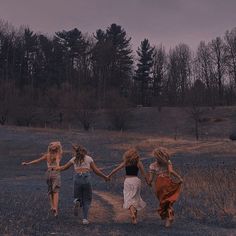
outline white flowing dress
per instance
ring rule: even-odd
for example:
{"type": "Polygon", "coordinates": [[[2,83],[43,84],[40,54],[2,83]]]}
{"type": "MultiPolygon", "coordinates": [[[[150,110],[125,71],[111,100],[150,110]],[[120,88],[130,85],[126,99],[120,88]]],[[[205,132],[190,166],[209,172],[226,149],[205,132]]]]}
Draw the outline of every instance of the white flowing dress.
{"type": "Polygon", "coordinates": [[[124,201],[123,208],[128,209],[131,207],[129,206],[133,206],[138,210],[142,210],[146,205],[146,204],[142,199],[140,195],[141,189],[141,181],[138,177],[134,176],[135,177],[129,177],[125,179],[124,184],[124,188],[123,192],[124,196],[124,201]]]}

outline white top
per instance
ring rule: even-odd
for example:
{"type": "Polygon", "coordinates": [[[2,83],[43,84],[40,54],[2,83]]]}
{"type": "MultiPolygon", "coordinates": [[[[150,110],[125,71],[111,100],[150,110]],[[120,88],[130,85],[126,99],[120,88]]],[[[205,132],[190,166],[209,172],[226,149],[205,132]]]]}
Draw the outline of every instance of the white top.
{"type": "Polygon", "coordinates": [[[69,161],[72,163],[73,163],[75,171],[80,168],[85,168],[89,170],[91,169],[90,166],[90,165],[93,161],[93,160],[90,156],[86,155],[84,158],[84,161],[81,163],[80,163],[74,160],[76,160],[76,157],[74,157],[69,161]]]}
{"type": "MultiPolygon", "coordinates": [[[[157,162],[153,162],[155,163],[150,164],[149,168],[149,172],[159,175],[161,174],[168,173],[168,171],[167,167],[163,167],[165,166],[161,167],[160,164],[159,166],[157,162]]],[[[171,164],[170,160],[169,163],[170,164],[171,164]]]]}

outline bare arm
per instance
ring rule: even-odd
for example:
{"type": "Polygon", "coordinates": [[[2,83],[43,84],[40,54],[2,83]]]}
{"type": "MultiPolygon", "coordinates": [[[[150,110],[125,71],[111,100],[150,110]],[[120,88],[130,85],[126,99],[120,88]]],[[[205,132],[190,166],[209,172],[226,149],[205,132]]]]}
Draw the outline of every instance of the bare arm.
{"type": "Polygon", "coordinates": [[[46,154],[41,157],[37,159],[31,161],[25,162],[20,163],[23,165],[29,165],[38,163],[42,161],[45,161],[47,159],[47,155],[46,154]]]}
{"type": "Polygon", "coordinates": [[[109,178],[120,170],[125,167],[125,162],[122,162],[121,164],[114,169],[112,171],[108,176],[109,178]]]}
{"type": "Polygon", "coordinates": [[[144,167],[141,161],[139,161],[137,165],[142,175],[145,179],[148,184],[148,181],[147,176],[145,172],[144,167]]]}
{"type": "Polygon", "coordinates": [[[59,171],[63,171],[68,169],[74,164],[70,161],[68,161],[65,165],[56,167],[54,169],[59,171]]]}
{"type": "Polygon", "coordinates": [[[150,171],[149,173],[149,177],[147,182],[149,186],[150,184],[150,187],[152,183],[155,175],[154,173],[150,171]]]}
{"type": "Polygon", "coordinates": [[[105,179],[106,180],[108,180],[107,176],[103,174],[104,173],[100,170],[98,168],[94,162],[91,162],[90,166],[94,173],[99,176],[105,179]]]}
{"type": "Polygon", "coordinates": [[[182,181],[183,183],[183,180],[181,176],[175,171],[174,172],[173,165],[172,164],[168,164],[168,172],[179,179],[181,183],[182,181]]]}

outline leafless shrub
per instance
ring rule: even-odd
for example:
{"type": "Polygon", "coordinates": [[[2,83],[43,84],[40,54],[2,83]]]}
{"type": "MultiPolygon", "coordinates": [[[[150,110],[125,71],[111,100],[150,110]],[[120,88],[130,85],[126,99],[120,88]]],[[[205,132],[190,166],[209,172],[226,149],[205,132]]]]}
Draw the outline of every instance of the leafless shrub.
{"type": "Polygon", "coordinates": [[[80,93],[77,99],[77,101],[75,105],[76,108],[75,113],[77,118],[78,118],[84,129],[84,130],[88,131],[91,127],[91,126],[95,119],[95,111],[97,107],[97,103],[95,97],[95,95],[93,91],[84,91],[80,93]]]}
{"type": "Polygon", "coordinates": [[[126,98],[120,96],[118,92],[114,91],[112,91],[111,93],[110,91],[109,98],[110,96],[109,102],[107,105],[107,113],[108,119],[110,122],[113,128],[117,130],[123,130],[127,129],[127,127],[132,118],[132,116],[130,108],[130,104],[127,100],[126,98]]]}
{"type": "Polygon", "coordinates": [[[194,105],[193,106],[187,109],[187,111],[190,116],[190,117],[194,122],[194,128],[195,136],[196,140],[199,140],[199,124],[202,118],[201,117],[205,112],[206,111],[202,108],[198,106],[194,105]]]}
{"type": "Polygon", "coordinates": [[[194,131],[196,140],[200,139],[199,138],[199,124],[203,119],[203,113],[204,115],[206,111],[207,110],[202,107],[201,107],[203,103],[203,93],[199,93],[199,91],[204,90],[204,86],[200,80],[196,80],[194,83],[194,85],[192,88],[191,94],[189,98],[188,104],[189,106],[186,110],[190,117],[194,122],[194,131]]]}

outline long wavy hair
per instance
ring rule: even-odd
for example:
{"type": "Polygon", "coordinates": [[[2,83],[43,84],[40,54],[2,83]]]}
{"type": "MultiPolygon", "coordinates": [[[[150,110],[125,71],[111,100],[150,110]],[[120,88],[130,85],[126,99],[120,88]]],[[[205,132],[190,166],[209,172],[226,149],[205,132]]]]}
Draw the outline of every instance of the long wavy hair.
{"type": "Polygon", "coordinates": [[[159,147],[155,149],[154,148],[153,155],[156,159],[159,165],[163,166],[167,166],[170,160],[170,156],[169,152],[166,148],[162,147],[159,147]]]}
{"type": "Polygon", "coordinates": [[[57,160],[61,161],[60,160],[62,156],[62,146],[60,142],[61,141],[53,141],[55,142],[51,142],[48,146],[47,157],[47,161],[50,163],[52,163],[56,161],[57,160]]]}
{"type": "Polygon", "coordinates": [[[85,161],[84,160],[84,159],[88,152],[87,151],[82,145],[72,145],[73,149],[74,149],[75,155],[76,159],[75,157],[75,162],[80,164],[85,161]]]}
{"type": "Polygon", "coordinates": [[[137,165],[139,161],[140,157],[136,149],[135,148],[131,148],[129,149],[124,153],[123,158],[124,161],[126,166],[133,165],[137,165]]]}

